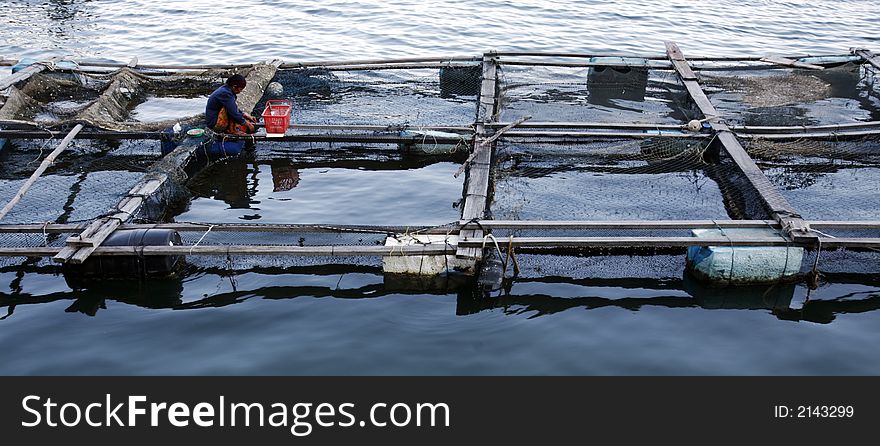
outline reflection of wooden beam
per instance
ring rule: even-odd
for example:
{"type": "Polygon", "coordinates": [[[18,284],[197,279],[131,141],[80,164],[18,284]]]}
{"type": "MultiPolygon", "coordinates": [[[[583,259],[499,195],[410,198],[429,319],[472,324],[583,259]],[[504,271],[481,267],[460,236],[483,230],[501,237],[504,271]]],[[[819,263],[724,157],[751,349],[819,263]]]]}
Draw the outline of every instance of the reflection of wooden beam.
{"type": "Polygon", "coordinates": [[[6,216],[11,209],[21,200],[26,193],[37,180],[54,161],[58,155],[65,150],[76,135],[83,127],[81,124],[77,124],[58,145],[57,148],[50,153],[25,183],[21,187],[10,202],[0,210],[0,219],[6,216]]]}
{"type": "Polygon", "coordinates": [[[754,189],[759,195],[775,220],[779,221],[786,233],[793,238],[806,237],[810,239],[816,239],[809,231],[806,224],[797,212],[763,173],[747,153],[728,126],[714,119],[720,116],[700,86],[682,53],[674,42],[666,42],[668,55],[692,99],[715,131],[717,139],[754,189]]]}

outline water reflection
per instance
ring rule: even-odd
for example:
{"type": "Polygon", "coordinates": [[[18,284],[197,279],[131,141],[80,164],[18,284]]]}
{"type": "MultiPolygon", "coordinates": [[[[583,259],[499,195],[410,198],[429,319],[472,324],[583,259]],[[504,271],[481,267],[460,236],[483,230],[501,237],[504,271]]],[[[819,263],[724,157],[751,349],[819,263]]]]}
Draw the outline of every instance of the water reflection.
{"type": "MultiPolygon", "coordinates": [[[[222,201],[229,204],[230,209],[250,209],[261,202],[255,199],[260,189],[259,179],[261,170],[266,165],[252,164],[242,159],[232,159],[223,161],[200,172],[189,184],[189,188],[195,197],[204,197],[222,201]]],[[[274,192],[282,192],[289,191],[296,187],[300,181],[299,171],[290,160],[273,160],[269,164],[274,192]]]]}
{"type": "Polygon", "coordinates": [[[95,10],[93,2],[89,0],[49,0],[44,2],[20,1],[15,0],[4,4],[6,22],[4,35],[14,51],[19,48],[32,51],[42,51],[61,48],[81,54],[88,43],[88,31],[94,26],[95,10]]]}
{"type": "MultiPolygon", "coordinates": [[[[880,309],[880,283],[874,275],[832,277],[836,282],[825,283],[823,297],[833,292],[837,297],[802,301],[806,290],[801,284],[782,284],[767,286],[720,288],[708,287],[686,276],[678,280],[638,279],[566,279],[555,277],[528,279],[506,279],[502,291],[490,294],[480,290],[473,278],[460,276],[417,277],[382,274],[381,268],[369,266],[337,265],[317,265],[289,268],[260,269],[259,274],[289,278],[299,276],[309,284],[248,287],[237,282],[235,274],[222,268],[204,269],[186,276],[215,277],[222,282],[231,282],[233,290],[192,298],[185,295],[184,281],[179,279],[136,281],[111,281],[77,282],[81,289],[32,296],[18,288],[9,293],[0,293],[0,308],[7,307],[6,314],[0,320],[10,318],[18,306],[73,300],[65,311],[94,316],[107,308],[107,300],[149,309],[192,310],[228,307],[251,299],[286,300],[302,297],[345,299],[372,299],[396,295],[457,295],[455,315],[467,316],[490,311],[518,317],[537,318],[575,309],[593,310],[607,308],[618,308],[636,312],[646,307],[659,307],[672,309],[733,310],[758,311],[770,314],[783,321],[803,321],[824,324],[833,323],[838,315],[870,312],[880,309]],[[314,279],[343,277],[346,273],[368,278],[354,287],[340,288],[335,280],[323,281],[314,279]],[[338,286],[323,285],[332,281],[338,286]]],[[[36,271],[41,269],[31,266],[18,268],[36,271]]]]}
{"type": "Polygon", "coordinates": [[[174,217],[180,221],[225,222],[244,220],[278,223],[316,223],[403,224],[441,224],[458,219],[459,211],[452,206],[461,196],[461,180],[452,176],[459,166],[447,159],[427,156],[407,157],[395,152],[366,154],[360,153],[348,154],[330,150],[282,152],[282,148],[261,144],[254,155],[217,162],[198,172],[186,185],[194,198],[186,211],[174,217]]]}

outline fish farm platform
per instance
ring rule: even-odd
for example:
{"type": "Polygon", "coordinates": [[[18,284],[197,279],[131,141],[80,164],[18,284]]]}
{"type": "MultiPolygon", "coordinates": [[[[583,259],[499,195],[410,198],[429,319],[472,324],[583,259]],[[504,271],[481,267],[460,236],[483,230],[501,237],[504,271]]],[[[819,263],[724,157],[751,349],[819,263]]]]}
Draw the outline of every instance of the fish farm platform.
{"type": "Polygon", "coordinates": [[[722,284],[740,283],[733,270],[755,272],[740,281],[813,279],[825,269],[872,276],[880,274],[880,201],[874,188],[880,178],[880,56],[866,49],[851,49],[847,55],[688,58],[670,41],[658,56],[508,52],[490,52],[477,56],[310,62],[271,61],[247,65],[149,65],[61,60],[11,61],[0,58],[0,65],[15,66],[0,86],[0,268],[15,268],[24,262],[63,269],[66,275],[135,277],[174,274],[184,262],[210,258],[250,257],[255,265],[357,264],[381,261],[388,272],[429,275],[457,273],[487,277],[519,270],[516,254],[548,256],[684,253],[694,274],[722,284]],[[239,107],[258,116],[268,100],[285,99],[294,105],[290,123],[284,135],[226,135],[204,130],[203,99],[233,73],[243,74],[249,82],[238,98],[239,107]],[[373,209],[368,215],[353,209],[353,203],[373,209]],[[163,114],[166,109],[185,110],[185,115],[163,114]],[[382,200],[370,201],[375,190],[383,190],[382,200]],[[715,262],[707,274],[701,262],[715,262]]]}

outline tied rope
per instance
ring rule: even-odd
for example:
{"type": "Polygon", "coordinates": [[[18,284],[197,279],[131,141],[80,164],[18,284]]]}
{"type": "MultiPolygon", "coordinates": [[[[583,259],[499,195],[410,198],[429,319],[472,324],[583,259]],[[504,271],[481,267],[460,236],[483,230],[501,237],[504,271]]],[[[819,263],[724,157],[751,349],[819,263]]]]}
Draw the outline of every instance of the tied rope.
{"type": "MultiPolygon", "coordinates": [[[[189,254],[192,255],[194,248],[199,245],[206,236],[210,233],[214,226],[212,223],[205,232],[198,240],[195,244],[192,245],[189,251],[189,254]]],[[[227,260],[229,260],[230,259],[229,254],[229,249],[227,245],[227,260]]]]}

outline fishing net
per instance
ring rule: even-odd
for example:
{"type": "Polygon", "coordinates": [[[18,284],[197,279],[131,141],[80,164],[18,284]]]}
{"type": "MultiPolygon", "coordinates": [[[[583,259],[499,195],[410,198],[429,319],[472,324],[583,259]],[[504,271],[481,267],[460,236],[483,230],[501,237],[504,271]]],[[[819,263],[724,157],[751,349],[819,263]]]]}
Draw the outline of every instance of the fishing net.
{"type": "Polygon", "coordinates": [[[563,144],[536,144],[504,142],[497,147],[497,163],[494,175],[494,197],[491,207],[492,216],[498,220],[658,220],[768,218],[757,198],[742,186],[736,166],[721,158],[710,138],[680,138],[658,137],[639,140],[608,140],[563,144]]]}
{"type": "Polygon", "coordinates": [[[880,140],[876,135],[858,138],[837,141],[830,140],[803,139],[788,141],[753,139],[744,141],[744,146],[773,184],[804,218],[816,220],[880,220],[880,201],[876,196],[876,185],[880,177],[880,140]]]}
{"type": "MultiPolygon", "coordinates": [[[[158,142],[75,140],[25,194],[20,202],[2,220],[3,224],[24,223],[62,223],[87,221],[112,212],[117,204],[143,175],[149,165],[160,157],[158,142]]],[[[10,142],[0,157],[0,202],[5,203],[9,202],[53,147],[55,141],[50,140],[17,140],[10,142]]]]}
{"type": "MultiPolygon", "coordinates": [[[[475,65],[456,67],[404,69],[354,69],[350,70],[319,68],[280,70],[273,79],[283,87],[280,91],[269,91],[264,100],[285,99],[293,102],[293,113],[292,122],[296,124],[365,125],[379,125],[405,127],[448,125],[470,125],[474,118],[481,80],[481,66],[475,65]]],[[[261,101],[256,110],[264,109],[261,101]]]]}
{"type": "MultiPolygon", "coordinates": [[[[10,88],[6,102],[0,109],[0,120],[35,124],[41,127],[58,127],[78,123],[84,123],[96,128],[121,131],[155,131],[169,128],[176,124],[200,124],[205,119],[202,113],[171,119],[148,122],[131,119],[132,111],[145,102],[165,98],[204,98],[220,85],[234,71],[214,69],[191,73],[170,75],[160,72],[140,72],[126,67],[108,74],[69,70],[39,73],[26,81],[10,88]]],[[[272,65],[260,64],[236,71],[249,78],[251,83],[238,97],[243,110],[249,102],[252,108],[274,74],[276,68],[272,65]]]]}
{"type": "Polygon", "coordinates": [[[498,121],[509,122],[524,116],[532,116],[531,121],[621,123],[640,124],[680,124],[696,117],[686,91],[674,72],[640,68],[597,67],[581,68],[505,65],[502,61],[499,72],[500,110],[498,121]]]}

